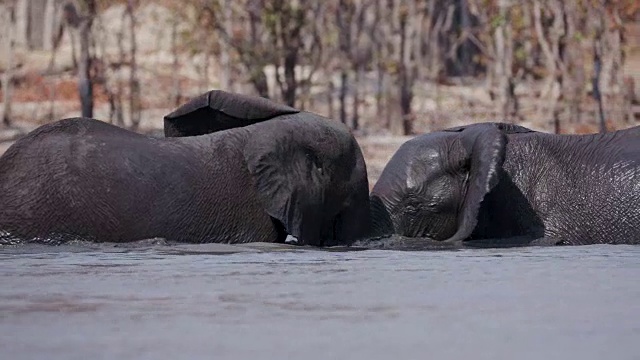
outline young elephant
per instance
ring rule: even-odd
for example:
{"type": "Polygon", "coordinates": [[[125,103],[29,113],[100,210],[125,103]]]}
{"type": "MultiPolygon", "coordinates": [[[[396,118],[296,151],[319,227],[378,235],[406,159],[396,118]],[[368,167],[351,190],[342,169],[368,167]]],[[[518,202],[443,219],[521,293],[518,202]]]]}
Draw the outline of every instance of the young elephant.
{"type": "MultiPolygon", "coordinates": [[[[157,237],[184,242],[282,242],[289,234],[297,237],[298,243],[321,246],[348,244],[364,235],[369,226],[367,177],[363,157],[355,140],[343,125],[316,115],[277,105],[263,99],[218,92],[220,108],[212,110],[239,116],[235,119],[227,118],[226,130],[200,136],[172,138],[156,138],[140,135],[97,120],[82,118],[67,119],[40,127],[17,142],[0,158],[0,233],[21,239],[63,239],[76,238],[97,241],[122,242],[157,237]]],[[[194,105],[190,102],[176,112],[194,105]]]]}
{"type": "Polygon", "coordinates": [[[582,244],[605,243],[640,244],[640,126],[607,134],[585,135],[556,135],[537,132],[519,126],[500,123],[483,123],[449,129],[419,136],[403,144],[387,165],[371,193],[373,221],[379,234],[395,233],[410,237],[423,237],[458,244],[471,240],[490,240],[498,244],[518,237],[524,244],[582,244]]]}

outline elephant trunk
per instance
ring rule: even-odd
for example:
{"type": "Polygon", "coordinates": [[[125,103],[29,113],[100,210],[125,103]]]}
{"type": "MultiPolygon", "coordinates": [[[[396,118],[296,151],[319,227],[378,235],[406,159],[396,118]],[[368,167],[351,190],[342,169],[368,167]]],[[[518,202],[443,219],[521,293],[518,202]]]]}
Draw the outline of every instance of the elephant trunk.
{"type": "MultiPolygon", "coordinates": [[[[354,203],[341,209],[338,213],[329,209],[308,208],[301,212],[300,220],[292,222],[293,225],[290,230],[292,235],[298,239],[297,243],[303,245],[322,246],[349,246],[357,240],[361,240],[366,238],[370,235],[371,229],[371,220],[368,206],[359,206],[362,202],[354,202],[354,203]]],[[[367,205],[367,201],[362,205],[367,205]]]]}
{"type": "Polygon", "coordinates": [[[318,246],[329,246],[350,245],[355,239],[360,238],[363,232],[357,224],[352,221],[353,213],[349,211],[343,211],[337,214],[333,212],[327,211],[321,214],[316,210],[312,213],[307,212],[300,224],[295,231],[300,234],[299,244],[318,246]]]}
{"type": "Polygon", "coordinates": [[[371,232],[372,224],[369,207],[368,193],[366,194],[364,200],[356,199],[349,205],[342,209],[340,213],[334,218],[334,230],[333,239],[336,245],[352,245],[355,241],[365,239],[369,237],[371,232]]]}
{"type": "Polygon", "coordinates": [[[371,227],[369,237],[373,238],[378,237],[388,236],[393,234],[395,230],[391,217],[386,207],[381,199],[377,196],[373,195],[370,199],[370,205],[371,227]]]}

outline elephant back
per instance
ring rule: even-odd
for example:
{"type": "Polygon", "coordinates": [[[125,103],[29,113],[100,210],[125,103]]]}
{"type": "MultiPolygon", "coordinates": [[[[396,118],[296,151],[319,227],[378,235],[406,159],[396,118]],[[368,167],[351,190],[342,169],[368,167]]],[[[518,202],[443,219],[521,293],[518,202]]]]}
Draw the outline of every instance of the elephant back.
{"type": "Polygon", "coordinates": [[[219,90],[213,90],[198,96],[164,117],[164,129],[166,137],[179,137],[203,135],[234,128],[246,126],[268,120],[278,116],[297,113],[299,110],[261,97],[235,94],[219,90]]]}
{"type": "Polygon", "coordinates": [[[486,122],[482,123],[478,123],[449,128],[442,130],[444,132],[461,132],[471,127],[475,127],[480,126],[480,127],[487,126],[493,126],[497,128],[501,132],[506,135],[520,133],[530,133],[535,131],[520,125],[498,122],[486,122]]]}

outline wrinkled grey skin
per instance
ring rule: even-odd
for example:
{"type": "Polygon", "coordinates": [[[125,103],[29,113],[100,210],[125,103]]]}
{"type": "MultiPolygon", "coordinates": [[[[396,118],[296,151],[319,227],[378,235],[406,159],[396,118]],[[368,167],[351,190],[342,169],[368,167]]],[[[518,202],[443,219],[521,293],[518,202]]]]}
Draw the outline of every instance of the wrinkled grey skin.
{"type": "Polygon", "coordinates": [[[200,136],[157,138],[140,135],[97,120],[82,118],[67,119],[38,128],[14,144],[0,159],[0,231],[23,240],[64,239],[121,242],[158,237],[181,242],[283,242],[289,233],[297,238],[299,244],[322,246],[349,244],[364,235],[369,226],[368,201],[368,187],[364,162],[357,144],[346,128],[340,124],[316,115],[274,105],[266,106],[262,99],[252,102],[250,98],[224,93],[225,105],[230,106],[237,102],[255,113],[235,111],[240,116],[262,115],[247,122],[236,119],[242,126],[233,128],[229,122],[224,130],[200,136]]]}
{"type": "Polygon", "coordinates": [[[461,245],[486,241],[498,245],[514,240],[520,245],[589,244],[599,243],[640,244],[640,126],[606,134],[582,135],[558,135],[536,132],[520,126],[498,123],[483,123],[444,130],[419,136],[403,144],[387,165],[371,193],[373,224],[378,235],[393,233],[409,237],[420,237],[461,245]]]}

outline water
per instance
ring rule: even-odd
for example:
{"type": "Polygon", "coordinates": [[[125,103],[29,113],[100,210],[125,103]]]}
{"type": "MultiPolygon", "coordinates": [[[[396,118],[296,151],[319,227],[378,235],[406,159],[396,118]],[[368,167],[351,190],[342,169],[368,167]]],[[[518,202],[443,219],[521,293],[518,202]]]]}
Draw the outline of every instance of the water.
{"type": "Polygon", "coordinates": [[[24,246],[0,248],[0,352],[2,359],[413,359],[640,359],[640,246],[597,246],[416,252],[377,250],[343,252],[253,245],[248,247],[202,246],[177,247],[148,244],[140,247],[24,246]]]}

